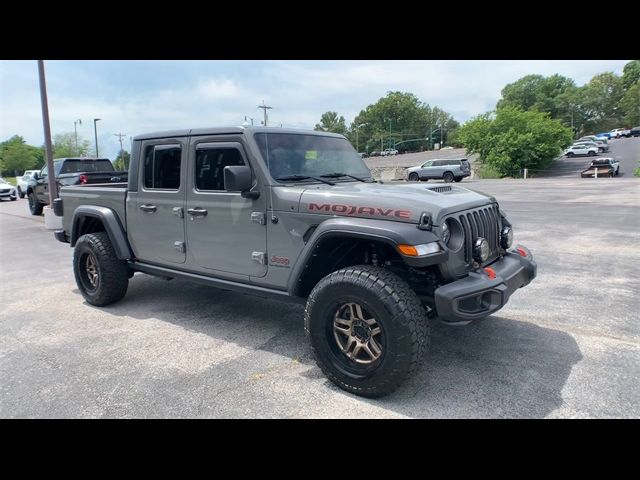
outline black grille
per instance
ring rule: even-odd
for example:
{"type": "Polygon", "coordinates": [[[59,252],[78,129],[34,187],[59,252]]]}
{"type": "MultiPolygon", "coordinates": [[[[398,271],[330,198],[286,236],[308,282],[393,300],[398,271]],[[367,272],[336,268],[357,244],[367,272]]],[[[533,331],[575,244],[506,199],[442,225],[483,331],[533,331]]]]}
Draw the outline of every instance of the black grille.
{"type": "Polygon", "coordinates": [[[481,237],[485,238],[489,244],[490,250],[489,258],[487,262],[494,260],[499,254],[499,236],[500,222],[499,209],[495,204],[459,214],[457,218],[460,222],[463,228],[465,238],[464,245],[464,249],[465,261],[470,264],[472,261],[472,246],[476,238],[481,237]]]}
{"type": "Polygon", "coordinates": [[[1,191],[0,189],[0,193],[9,193],[10,189],[2,189],[1,191]]]}

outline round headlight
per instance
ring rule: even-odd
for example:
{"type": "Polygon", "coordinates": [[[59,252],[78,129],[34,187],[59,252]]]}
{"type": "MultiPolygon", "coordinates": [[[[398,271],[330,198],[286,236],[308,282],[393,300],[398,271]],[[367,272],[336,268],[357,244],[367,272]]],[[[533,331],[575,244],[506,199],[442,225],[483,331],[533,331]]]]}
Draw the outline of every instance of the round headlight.
{"type": "Polygon", "coordinates": [[[501,234],[500,241],[502,248],[506,249],[510,248],[513,242],[513,232],[511,228],[511,227],[506,226],[502,229],[501,234]]]}
{"type": "Polygon", "coordinates": [[[475,242],[473,248],[473,259],[480,263],[484,263],[488,259],[489,255],[489,245],[486,239],[482,238],[483,237],[478,237],[475,242]]]}
{"type": "Polygon", "coordinates": [[[448,244],[451,236],[451,233],[449,228],[446,222],[445,221],[442,225],[442,239],[445,244],[448,244]]]}

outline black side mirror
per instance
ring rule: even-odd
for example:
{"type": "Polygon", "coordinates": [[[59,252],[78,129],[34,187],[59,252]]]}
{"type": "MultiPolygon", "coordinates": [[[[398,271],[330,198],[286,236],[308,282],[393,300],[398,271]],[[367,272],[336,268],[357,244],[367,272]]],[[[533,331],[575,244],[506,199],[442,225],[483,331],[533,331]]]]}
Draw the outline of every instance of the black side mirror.
{"type": "Polygon", "coordinates": [[[40,174],[38,172],[34,172],[32,177],[34,180],[38,180],[40,178],[40,174]]]}
{"type": "Polygon", "coordinates": [[[226,191],[231,192],[242,192],[242,196],[246,198],[256,198],[259,196],[259,192],[250,192],[252,185],[252,175],[250,167],[246,166],[226,166],[224,169],[224,186],[226,191]]]}

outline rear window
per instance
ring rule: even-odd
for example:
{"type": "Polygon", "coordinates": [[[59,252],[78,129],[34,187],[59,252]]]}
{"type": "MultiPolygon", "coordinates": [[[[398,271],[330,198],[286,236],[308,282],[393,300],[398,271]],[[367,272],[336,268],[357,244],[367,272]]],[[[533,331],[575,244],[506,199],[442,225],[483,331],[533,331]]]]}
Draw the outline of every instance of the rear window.
{"type": "Polygon", "coordinates": [[[114,171],[113,165],[108,159],[100,160],[82,160],[65,160],[62,164],[59,174],[86,172],[93,172],[114,171]]]}
{"type": "Polygon", "coordinates": [[[602,159],[604,160],[594,160],[592,163],[592,165],[609,165],[610,163],[608,159],[606,160],[602,159]]]}

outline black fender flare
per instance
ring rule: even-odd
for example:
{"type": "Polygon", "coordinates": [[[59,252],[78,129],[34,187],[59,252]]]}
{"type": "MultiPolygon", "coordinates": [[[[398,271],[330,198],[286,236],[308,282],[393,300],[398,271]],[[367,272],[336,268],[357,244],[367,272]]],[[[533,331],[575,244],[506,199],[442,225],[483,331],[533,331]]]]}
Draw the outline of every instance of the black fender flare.
{"type": "Polygon", "coordinates": [[[109,208],[105,207],[90,205],[84,205],[77,208],[74,212],[72,220],[72,225],[70,243],[71,247],[74,247],[79,237],[78,233],[80,225],[84,218],[90,217],[100,219],[102,222],[113,246],[117,256],[121,260],[129,260],[134,257],[123,227],[115,211],[109,208]]]}
{"type": "Polygon", "coordinates": [[[297,296],[300,281],[316,247],[324,240],[334,237],[349,237],[359,239],[367,239],[387,243],[395,250],[398,244],[416,245],[434,242],[439,242],[442,252],[423,258],[401,256],[407,265],[415,267],[423,267],[438,264],[448,259],[448,251],[434,232],[418,229],[417,224],[373,219],[338,217],[324,221],[317,226],[305,245],[292,269],[287,288],[290,295],[297,296]]]}

